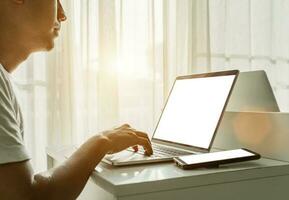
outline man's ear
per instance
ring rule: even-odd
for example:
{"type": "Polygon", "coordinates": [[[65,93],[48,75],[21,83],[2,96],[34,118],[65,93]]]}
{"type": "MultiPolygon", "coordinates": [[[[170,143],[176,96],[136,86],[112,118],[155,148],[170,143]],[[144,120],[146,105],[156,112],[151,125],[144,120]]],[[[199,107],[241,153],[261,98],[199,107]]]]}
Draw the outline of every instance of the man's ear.
{"type": "Polygon", "coordinates": [[[13,0],[13,2],[20,5],[20,4],[24,4],[24,1],[26,0],[13,0]]]}

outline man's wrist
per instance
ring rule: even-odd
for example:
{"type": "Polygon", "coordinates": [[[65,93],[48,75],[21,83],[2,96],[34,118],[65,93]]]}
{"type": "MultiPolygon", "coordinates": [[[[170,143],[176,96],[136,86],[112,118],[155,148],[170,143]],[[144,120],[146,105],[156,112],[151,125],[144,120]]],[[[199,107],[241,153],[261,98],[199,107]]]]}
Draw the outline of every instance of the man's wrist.
{"type": "Polygon", "coordinates": [[[111,141],[107,136],[103,135],[97,135],[93,137],[96,139],[97,146],[100,147],[101,147],[101,150],[105,156],[105,154],[110,154],[111,152],[111,141]]]}

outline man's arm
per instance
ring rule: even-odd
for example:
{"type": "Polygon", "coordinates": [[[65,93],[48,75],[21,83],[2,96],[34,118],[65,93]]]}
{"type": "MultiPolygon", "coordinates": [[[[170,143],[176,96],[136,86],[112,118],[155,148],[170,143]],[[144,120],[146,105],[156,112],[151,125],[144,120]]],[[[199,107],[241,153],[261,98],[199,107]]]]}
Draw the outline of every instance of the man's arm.
{"type": "Polygon", "coordinates": [[[143,146],[148,154],[152,154],[152,150],[147,135],[143,133],[130,128],[127,124],[121,127],[110,131],[103,132],[105,133],[100,136],[95,136],[91,138],[86,142],[65,162],[60,166],[44,173],[33,175],[33,171],[29,161],[0,165],[0,199],[34,199],[76,199],[84,187],[90,175],[96,166],[101,160],[106,153],[114,153],[135,145],[139,145],[143,146]]]}

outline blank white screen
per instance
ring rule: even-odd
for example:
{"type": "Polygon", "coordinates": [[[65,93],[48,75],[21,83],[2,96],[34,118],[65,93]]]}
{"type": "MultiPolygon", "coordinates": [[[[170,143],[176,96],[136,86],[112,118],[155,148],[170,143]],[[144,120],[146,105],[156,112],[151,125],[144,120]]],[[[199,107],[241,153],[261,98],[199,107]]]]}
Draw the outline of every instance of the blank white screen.
{"type": "Polygon", "coordinates": [[[245,150],[241,149],[237,149],[235,150],[230,150],[218,152],[210,153],[206,153],[198,155],[194,155],[182,156],[179,158],[182,160],[187,164],[192,164],[208,162],[215,161],[225,160],[229,159],[246,157],[254,155],[254,154],[245,150]]]}
{"type": "Polygon", "coordinates": [[[184,79],[176,80],[168,101],[165,107],[158,125],[154,134],[154,138],[177,143],[208,149],[218,123],[221,114],[235,77],[235,75],[228,75],[222,76],[200,78],[184,79]]]}

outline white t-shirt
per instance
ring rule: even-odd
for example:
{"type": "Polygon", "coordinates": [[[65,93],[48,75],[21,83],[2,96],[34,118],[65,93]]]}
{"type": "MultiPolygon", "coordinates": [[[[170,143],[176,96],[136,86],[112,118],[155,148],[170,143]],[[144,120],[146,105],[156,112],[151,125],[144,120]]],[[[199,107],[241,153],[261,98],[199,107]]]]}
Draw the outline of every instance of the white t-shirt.
{"type": "Polygon", "coordinates": [[[17,101],[16,97],[11,84],[9,74],[0,63],[0,164],[23,161],[30,159],[28,154],[24,145],[23,134],[23,120],[19,105],[17,101]]]}

